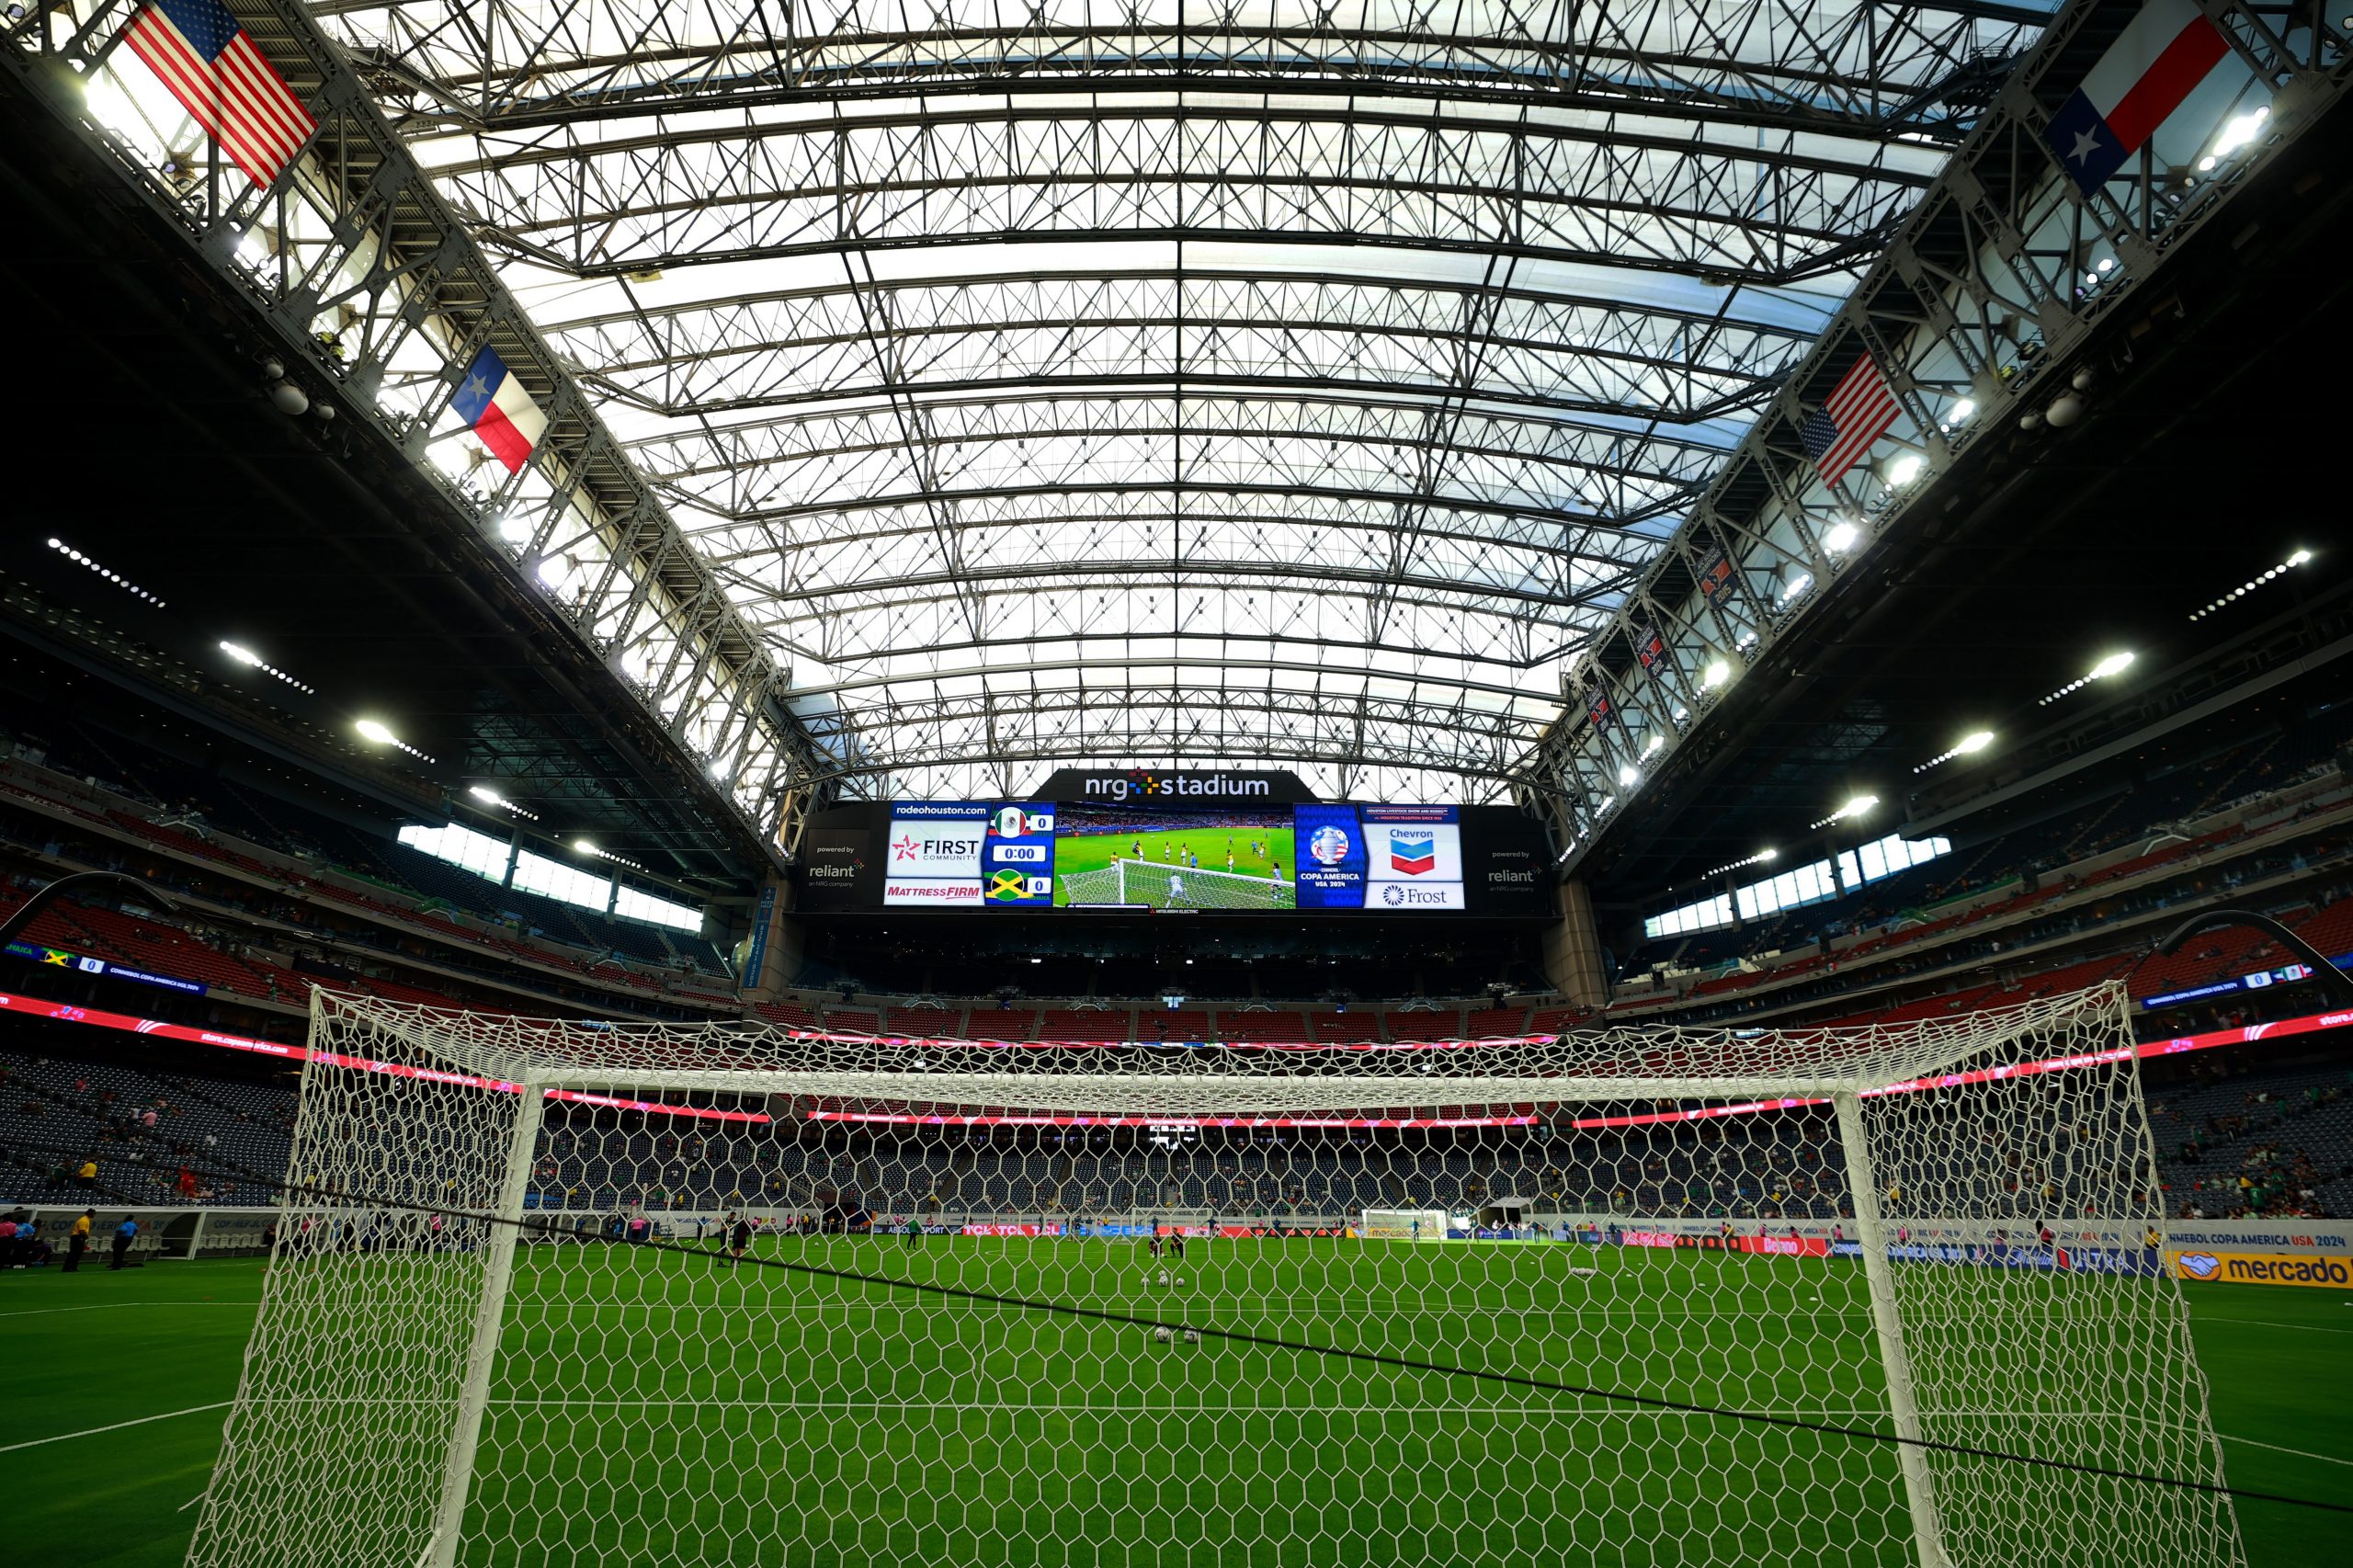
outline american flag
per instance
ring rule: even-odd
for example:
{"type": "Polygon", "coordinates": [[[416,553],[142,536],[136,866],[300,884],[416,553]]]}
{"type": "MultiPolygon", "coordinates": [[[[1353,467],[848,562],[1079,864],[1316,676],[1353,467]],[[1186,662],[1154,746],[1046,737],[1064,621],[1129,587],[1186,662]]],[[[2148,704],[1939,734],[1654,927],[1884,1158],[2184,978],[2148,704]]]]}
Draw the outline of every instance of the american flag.
{"type": "Polygon", "coordinates": [[[1836,483],[1893,423],[1900,409],[1893,392],[1869,354],[1861,355],[1838,383],[1824,404],[1803,421],[1800,433],[1805,449],[1825,483],[1836,483]]]}
{"type": "Polygon", "coordinates": [[[314,119],[221,0],[153,0],[128,26],[122,39],[246,176],[259,185],[267,185],[290,164],[317,127],[314,119]]]}

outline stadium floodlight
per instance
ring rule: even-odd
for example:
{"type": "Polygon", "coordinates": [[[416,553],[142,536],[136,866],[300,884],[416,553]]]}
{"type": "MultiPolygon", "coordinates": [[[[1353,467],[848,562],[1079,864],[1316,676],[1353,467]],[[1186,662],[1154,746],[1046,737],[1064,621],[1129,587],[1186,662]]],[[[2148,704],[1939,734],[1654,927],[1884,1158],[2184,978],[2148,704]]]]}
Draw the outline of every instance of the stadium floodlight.
{"type": "Polygon", "coordinates": [[[2289,572],[2308,563],[2313,558],[2313,551],[2300,548],[2280,562],[2258,574],[2256,578],[2222,595],[2187,618],[2194,622],[2216,612],[2261,587],[2282,577],[2289,572]]]}
{"type": "Polygon", "coordinates": [[[386,724],[373,718],[364,717],[355,721],[353,727],[363,739],[376,744],[392,746],[427,764],[433,763],[436,759],[399,738],[386,724]]]}
{"type": "Polygon", "coordinates": [[[574,841],[572,847],[578,853],[592,857],[598,857],[603,853],[595,843],[585,838],[581,838],[574,841]]]}
{"type": "Polygon", "coordinates": [[[1960,426],[1974,415],[1976,406],[1973,399],[1964,397],[1957,401],[1947,413],[1945,423],[1948,429],[1960,426]]]}
{"type": "Polygon", "coordinates": [[[1823,537],[1823,543],[1825,552],[1832,554],[1843,553],[1853,546],[1860,532],[1853,523],[1842,521],[1833,526],[1823,537]]]}
{"type": "Polygon", "coordinates": [[[1921,774],[1955,758],[1978,753],[1992,744],[1995,737],[1993,732],[1979,730],[1963,736],[1945,752],[1913,768],[1915,775],[1921,774]]]}
{"type": "Polygon", "coordinates": [[[1837,823],[1866,814],[1880,802],[1876,794],[1858,793],[1828,815],[1811,824],[1808,831],[1816,831],[1837,823]]]}
{"type": "Polygon", "coordinates": [[[469,787],[469,793],[487,804],[496,807],[505,807],[507,803],[505,799],[495,791],[483,786],[477,785],[469,787]]]}
{"type": "MultiPolygon", "coordinates": [[[[2255,140],[2268,117],[2269,106],[2258,106],[2253,109],[2234,117],[2226,122],[2211,151],[2211,156],[2217,158],[2227,157],[2255,140]]],[[[2200,168],[2211,166],[2201,160],[2200,168]]]]}
{"type": "Polygon", "coordinates": [[[1917,478],[1924,466],[1923,459],[1918,454],[1907,453],[1893,460],[1887,472],[1887,481],[1891,487],[1902,488],[1910,484],[1917,478]]]}
{"type": "Polygon", "coordinates": [[[259,667],[265,663],[260,656],[250,650],[231,642],[223,641],[219,643],[220,651],[236,662],[249,666],[259,667]]]}
{"type": "Polygon", "coordinates": [[[1618,775],[1618,781],[1621,787],[1631,787],[1639,781],[1641,777],[1639,769],[1631,764],[1621,766],[1618,775]]]}
{"type": "Polygon", "coordinates": [[[622,1538],[702,1561],[844,1563],[1154,1560],[1371,1562],[1443,1558],[1516,1568],[1589,1559],[1600,1530],[1627,1561],[1957,1563],[2043,1561],[2040,1542],[2098,1541],[2103,1561],[2218,1568],[2245,1561],[2192,1342],[2182,1283],[2140,1239],[2165,1212],[2141,1164],[2151,1136],[2125,992],[2107,988],[1849,1030],[1616,1026],[1463,1049],[1198,1049],[1175,1065],[1157,1053],[835,1036],[760,1022],[526,1021],[334,993],[315,1002],[275,1260],[187,1561],[195,1565],[586,1562],[622,1538]],[[1438,1236],[1508,1197],[1554,1193],[1543,1250],[1438,1236]],[[1493,1464],[1394,1462],[1436,1450],[1495,1453],[1498,1432],[1540,1485],[1499,1485],[1493,1464]],[[1465,1344],[1464,1322],[1492,1323],[1501,1278],[1541,1305],[1495,1343],[1465,1344]],[[1079,1126],[1134,1139],[1071,1138],[1049,1158],[996,1129],[1079,1126]],[[739,1263],[697,1231],[745,1208],[757,1225],[739,1263]],[[1622,1506],[1630,1453],[1649,1497],[1705,1496],[1703,1529],[1683,1507],[1622,1506]],[[1144,1480],[1077,1486],[1109,1457],[1141,1461],[1144,1480]],[[870,1484],[883,1464],[913,1483],[878,1514],[870,1484]],[[1250,1138],[1305,1123],[1347,1138],[1250,1138]],[[617,1217],[642,1214],[640,1244],[612,1235],[617,1217]],[[1145,1256],[1173,1233],[1191,1256],[1145,1256]],[[853,1180],[841,1142],[862,1130],[853,1180]]]}
{"type": "Polygon", "coordinates": [[[1729,662],[1721,656],[1709,661],[1702,672],[1701,687],[1703,690],[1712,689],[1727,683],[1731,677],[1732,667],[1729,662]]]}
{"type": "Polygon", "coordinates": [[[2094,682],[2109,678],[2122,672],[2134,662],[2135,654],[2129,651],[2121,651],[2103,657],[2086,675],[2040,699],[2038,705],[2050,705],[2094,682]]]}

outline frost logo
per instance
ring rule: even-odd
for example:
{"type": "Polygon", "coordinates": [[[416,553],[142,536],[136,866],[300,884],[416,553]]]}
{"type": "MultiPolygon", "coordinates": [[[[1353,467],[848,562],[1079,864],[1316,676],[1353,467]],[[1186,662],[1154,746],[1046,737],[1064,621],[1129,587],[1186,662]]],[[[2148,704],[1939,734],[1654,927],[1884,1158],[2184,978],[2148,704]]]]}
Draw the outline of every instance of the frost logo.
{"type": "Polygon", "coordinates": [[[1434,834],[1426,829],[1392,830],[1390,836],[1390,858],[1392,869],[1409,875],[1420,876],[1435,869],[1437,862],[1434,834]]]}
{"type": "Polygon", "coordinates": [[[2211,1255],[2185,1253],[2179,1256],[2179,1262],[2183,1270],[2200,1279],[2212,1278],[2222,1268],[2221,1259],[2211,1255]]]}

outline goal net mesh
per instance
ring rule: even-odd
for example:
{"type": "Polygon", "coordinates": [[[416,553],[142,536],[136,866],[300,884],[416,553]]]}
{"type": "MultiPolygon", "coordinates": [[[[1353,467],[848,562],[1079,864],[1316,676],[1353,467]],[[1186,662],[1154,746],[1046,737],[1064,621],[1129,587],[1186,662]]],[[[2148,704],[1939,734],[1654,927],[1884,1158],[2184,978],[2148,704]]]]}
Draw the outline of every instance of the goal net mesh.
{"type": "Polygon", "coordinates": [[[816,1036],[764,1028],[544,1023],[318,994],[286,1199],[256,1332],[189,1557],[193,1564],[637,1563],[1187,1565],[1360,1563],[2240,1563],[2228,1499],[2193,1488],[2223,1475],[2180,1294],[2142,1244],[2161,1211],[2122,998],[2113,988],[1985,1016],[1802,1033],[1648,1028],[1415,1047],[1055,1047],[816,1036]],[[1527,1206],[1517,1237],[1400,1247],[1347,1235],[1367,1210],[1476,1212],[1506,1194],[1527,1206]],[[1174,1210],[1203,1216],[1213,1245],[1153,1249],[1140,1233],[1174,1210]]]}
{"type": "Polygon", "coordinates": [[[1073,902],[1148,904],[1161,908],[1243,909],[1290,908],[1296,897],[1291,885],[1274,879],[1205,869],[1192,869],[1122,858],[1099,869],[1064,874],[1063,885],[1073,902]]]}

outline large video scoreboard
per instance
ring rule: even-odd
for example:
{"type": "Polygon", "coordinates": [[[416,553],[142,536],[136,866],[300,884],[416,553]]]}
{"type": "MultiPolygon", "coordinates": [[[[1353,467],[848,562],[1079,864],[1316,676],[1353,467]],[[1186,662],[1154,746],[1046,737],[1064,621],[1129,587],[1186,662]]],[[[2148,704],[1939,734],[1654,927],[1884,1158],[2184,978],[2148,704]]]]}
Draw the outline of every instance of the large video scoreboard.
{"type": "Polygon", "coordinates": [[[1311,802],[1257,805],[992,801],[888,802],[839,807],[813,820],[803,843],[801,906],[814,910],[909,908],[1145,911],[1546,914],[1543,837],[1536,824],[1513,808],[1311,802]]]}

